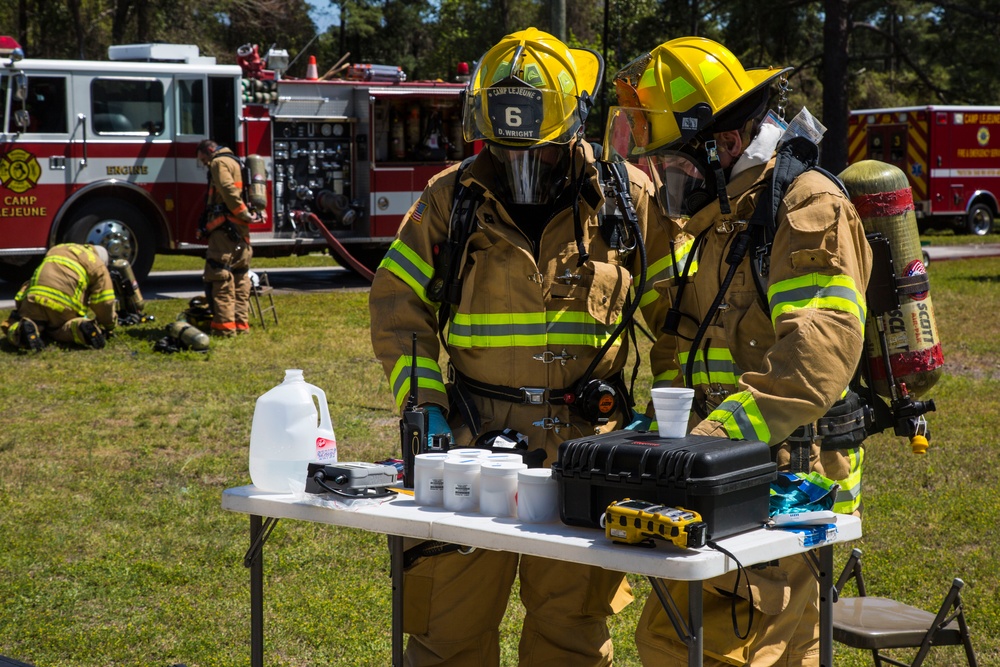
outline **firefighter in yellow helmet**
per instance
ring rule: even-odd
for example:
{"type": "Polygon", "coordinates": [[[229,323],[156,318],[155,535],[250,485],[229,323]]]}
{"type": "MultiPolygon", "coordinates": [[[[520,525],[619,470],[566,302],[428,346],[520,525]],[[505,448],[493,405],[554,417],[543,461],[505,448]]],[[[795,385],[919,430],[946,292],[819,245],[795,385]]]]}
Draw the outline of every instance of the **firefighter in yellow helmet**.
{"type": "Polygon", "coordinates": [[[107,266],[109,259],[107,250],[101,246],[67,243],[54,246],[49,250],[29,281],[24,284],[15,296],[15,309],[0,326],[10,343],[19,348],[37,350],[44,348],[44,336],[59,342],[100,349],[106,345],[106,334],[111,332],[117,324],[114,288],[107,266]],[[92,309],[96,319],[87,318],[88,309],[92,309]]]}
{"type": "MultiPolygon", "coordinates": [[[[827,488],[835,511],[859,514],[865,414],[849,384],[861,357],[871,256],[860,218],[834,180],[815,168],[820,128],[805,111],[788,126],[769,109],[770,87],[787,73],[782,68],[746,69],[727,48],[708,39],[688,37],[665,42],[617,74],[618,106],[610,109],[605,148],[608,157],[624,157],[645,163],[655,184],[661,212],[680,229],[674,239],[675,276],[654,286],[670,303],[669,316],[658,325],[677,336],[677,355],[670,370],[656,377],[658,383],[695,388],[691,433],[768,442],[779,469],[827,488]]],[[[704,646],[707,665],[818,665],[818,586],[804,555],[748,571],[749,583],[735,587],[736,572],[704,583],[704,646]],[[755,619],[746,631],[752,603],[755,619]]],[[[684,664],[687,652],[656,596],[646,602],[635,638],[644,665],[684,664]]],[[[687,583],[665,582],[675,600],[684,609],[687,583]]]]}
{"type": "MultiPolygon", "coordinates": [[[[602,76],[603,61],[591,50],[570,48],[550,35],[532,28],[508,35],[483,55],[467,89],[464,123],[465,140],[486,142],[483,152],[434,176],[409,212],[373,281],[370,297],[372,343],[401,409],[409,396],[413,333],[416,337],[417,402],[428,410],[431,435],[453,433],[455,446],[468,446],[487,433],[508,427],[527,437],[530,449],[551,465],[563,440],[622,427],[634,418],[622,374],[630,347],[623,326],[641,305],[646,320],[662,319],[666,312],[643,271],[668,253],[668,237],[657,225],[651,182],[636,168],[603,171],[582,129],[602,76]],[[439,365],[443,344],[450,362],[447,375],[439,365]]],[[[520,665],[610,665],[614,656],[606,619],[633,599],[622,573],[498,551],[477,550],[464,555],[454,545],[407,543],[404,629],[409,635],[405,665],[499,665],[499,628],[515,577],[520,577],[520,595],[526,611],[519,647],[520,665]]]]}

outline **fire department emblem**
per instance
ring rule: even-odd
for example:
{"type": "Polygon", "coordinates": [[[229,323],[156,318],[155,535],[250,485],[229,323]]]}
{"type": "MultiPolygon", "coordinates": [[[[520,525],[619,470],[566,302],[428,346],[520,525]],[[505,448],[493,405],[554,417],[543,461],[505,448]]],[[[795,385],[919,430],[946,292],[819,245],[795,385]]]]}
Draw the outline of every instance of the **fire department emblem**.
{"type": "Polygon", "coordinates": [[[20,194],[34,187],[37,183],[41,174],[41,169],[34,155],[20,149],[15,149],[3,155],[0,159],[0,183],[13,192],[20,194]]]}
{"type": "Polygon", "coordinates": [[[980,146],[985,146],[989,143],[990,137],[990,133],[988,128],[984,126],[979,128],[977,135],[977,140],[980,146]]]}

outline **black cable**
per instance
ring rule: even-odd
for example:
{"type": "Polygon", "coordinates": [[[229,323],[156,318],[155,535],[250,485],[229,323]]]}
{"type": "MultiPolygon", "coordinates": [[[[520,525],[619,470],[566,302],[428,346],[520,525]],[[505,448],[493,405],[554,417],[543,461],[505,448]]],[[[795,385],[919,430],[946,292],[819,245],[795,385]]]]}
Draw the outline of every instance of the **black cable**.
{"type": "Polygon", "coordinates": [[[754,597],[749,578],[743,565],[733,554],[712,540],[708,540],[706,544],[709,547],[722,553],[737,564],[737,576],[732,593],[731,613],[734,633],[741,640],[747,639],[751,630],[754,616],[754,597]],[[741,634],[738,628],[738,623],[736,606],[738,598],[738,590],[741,576],[746,578],[746,585],[748,593],[749,608],[747,632],[741,634]]]}

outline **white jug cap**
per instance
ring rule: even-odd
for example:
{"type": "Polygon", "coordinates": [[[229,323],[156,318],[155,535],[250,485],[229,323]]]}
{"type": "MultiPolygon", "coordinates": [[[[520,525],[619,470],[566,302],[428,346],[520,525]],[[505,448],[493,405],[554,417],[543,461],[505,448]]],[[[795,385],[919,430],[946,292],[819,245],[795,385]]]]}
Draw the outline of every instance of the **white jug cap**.
{"type": "Polygon", "coordinates": [[[518,471],[518,481],[531,484],[541,484],[548,483],[552,478],[550,468],[530,468],[518,471]]]}

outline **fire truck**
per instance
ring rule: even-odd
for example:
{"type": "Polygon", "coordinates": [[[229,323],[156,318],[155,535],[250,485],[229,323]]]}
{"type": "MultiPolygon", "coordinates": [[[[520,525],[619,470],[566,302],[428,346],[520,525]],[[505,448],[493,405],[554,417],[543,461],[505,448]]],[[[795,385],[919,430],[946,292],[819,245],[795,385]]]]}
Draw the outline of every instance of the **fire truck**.
{"type": "Polygon", "coordinates": [[[897,166],[907,174],[911,187],[920,231],[931,227],[953,227],[957,232],[984,235],[990,232],[1000,209],[1000,107],[972,106],[921,106],[851,111],[848,135],[850,164],[865,159],[879,160],[897,166]]]}
{"type": "Polygon", "coordinates": [[[206,195],[207,171],[196,159],[196,145],[209,138],[244,157],[260,156],[266,171],[267,216],[250,227],[255,256],[283,256],[329,250],[342,264],[369,276],[392,240],[403,217],[431,176],[480,147],[465,142],[461,134],[463,82],[408,81],[400,68],[381,65],[344,65],[338,78],[294,79],[282,76],[288,65],[287,51],[271,49],[262,59],[254,45],[240,47],[236,65],[220,65],[192,45],[146,44],[109,47],[109,61],[26,59],[14,39],[0,36],[0,280],[23,281],[51,245],[68,241],[104,244],[113,258],[129,259],[139,281],[148,274],[156,253],[202,255],[207,243],[196,234],[206,195]]]}

